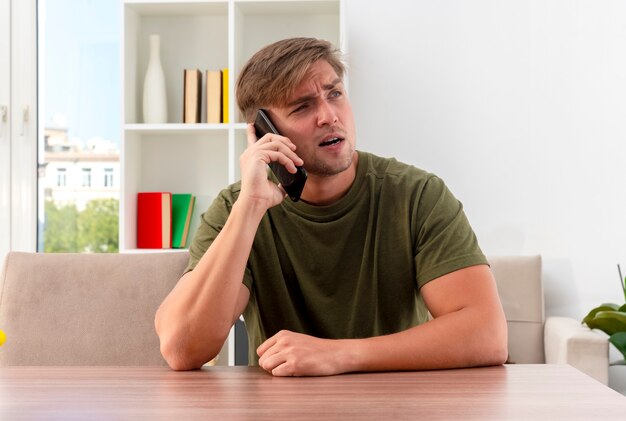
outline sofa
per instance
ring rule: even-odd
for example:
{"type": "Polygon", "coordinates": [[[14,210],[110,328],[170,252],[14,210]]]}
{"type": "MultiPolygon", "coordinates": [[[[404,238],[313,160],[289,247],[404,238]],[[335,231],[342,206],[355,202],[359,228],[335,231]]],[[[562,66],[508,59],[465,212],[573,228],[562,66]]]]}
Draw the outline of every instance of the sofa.
{"type": "MultiPolygon", "coordinates": [[[[23,365],[165,365],[154,328],[154,315],[159,305],[178,280],[187,264],[188,252],[184,251],[116,254],[48,254],[13,252],[7,254],[0,279],[0,327],[7,335],[6,343],[0,349],[0,366],[23,365]]],[[[544,317],[543,293],[540,256],[494,256],[489,259],[508,322],[509,334],[509,363],[568,363],[606,384],[608,380],[608,339],[588,329],[575,320],[562,317],[544,317]]],[[[226,345],[218,360],[222,364],[229,362],[226,345]]],[[[235,346],[247,346],[244,340],[235,346]]]]}

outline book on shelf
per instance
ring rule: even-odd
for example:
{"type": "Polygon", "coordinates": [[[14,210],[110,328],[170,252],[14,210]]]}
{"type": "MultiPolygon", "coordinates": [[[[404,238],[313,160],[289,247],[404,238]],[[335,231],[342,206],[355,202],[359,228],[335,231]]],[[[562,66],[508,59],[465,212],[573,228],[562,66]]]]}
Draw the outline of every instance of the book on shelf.
{"type": "Polygon", "coordinates": [[[172,210],[172,196],[170,192],[139,192],[137,196],[137,248],[171,248],[172,242],[172,224],[171,220],[172,210]]]}
{"type": "Polygon", "coordinates": [[[187,243],[189,229],[192,218],[195,200],[195,196],[191,194],[172,194],[172,248],[185,248],[187,243]]]}
{"type": "Polygon", "coordinates": [[[183,123],[201,123],[201,109],[202,97],[201,93],[202,87],[202,73],[197,69],[184,69],[184,88],[183,111],[183,123]]]}
{"type": "Polygon", "coordinates": [[[221,121],[224,123],[229,123],[229,111],[228,113],[229,106],[228,83],[228,68],[224,68],[222,71],[222,117],[221,121]]]}
{"type": "Polygon", "coordinates": [[[221,123],[222,91],[222,72],[219,70],[208,70],[206,73],[206,105],[207,123],[221,123]]]}
{"type": "Polygon", "coordinates": [[[190,223],[189,232],[190,239],[192,240],[196,233],[202,222],[201,215],[206,212],[214,200],[214,196],[210,195],[197,195],[195,198],[194,210],[194,214],[190,223]]]}

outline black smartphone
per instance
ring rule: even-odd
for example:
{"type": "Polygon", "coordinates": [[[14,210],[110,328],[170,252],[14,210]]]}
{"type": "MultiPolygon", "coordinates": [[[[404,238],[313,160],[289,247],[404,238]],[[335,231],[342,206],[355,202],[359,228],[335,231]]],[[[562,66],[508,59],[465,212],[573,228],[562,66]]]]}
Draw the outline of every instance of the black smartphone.
{"type": "MultiPolygon", "coordinates": [[[[307,178],[307,171],[299,165],[295,174],[290,173],[283,165],[277,162],[271,162],[269,166],[279,182],[290,198],[295,202],[299,200],[307,178]]],[[[279,134],[277,130],[263,109],[259,109],[254,123],[257,139],[259,139],[267,133],[279,134]]]]}

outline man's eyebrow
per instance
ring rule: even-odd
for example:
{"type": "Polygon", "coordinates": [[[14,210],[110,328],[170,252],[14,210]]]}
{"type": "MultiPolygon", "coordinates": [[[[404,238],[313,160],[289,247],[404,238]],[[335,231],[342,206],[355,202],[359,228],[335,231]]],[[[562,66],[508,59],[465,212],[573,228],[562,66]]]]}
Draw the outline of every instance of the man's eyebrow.
{"type": "Polygon", "coordinates": [[[342,83],[342,82],[341,78],[336,78],[336,79],[332,81],[328,84],[326,84],[322,86],[324,90],[331,90],[337,85],[342,83]]]}
{"type": "MultiPolygon", "coordinates": [[[[286,106],[289,107],[306,102],[316,97],[316,94],[310,94],[299,97],[292,101],[288,102],[286,106]]],[[[342,78],[336,78],[336,79],[327,84],[322,85],[322,90],[326,91],[334,89],[337,85],[342,83],[342,78]]]]}

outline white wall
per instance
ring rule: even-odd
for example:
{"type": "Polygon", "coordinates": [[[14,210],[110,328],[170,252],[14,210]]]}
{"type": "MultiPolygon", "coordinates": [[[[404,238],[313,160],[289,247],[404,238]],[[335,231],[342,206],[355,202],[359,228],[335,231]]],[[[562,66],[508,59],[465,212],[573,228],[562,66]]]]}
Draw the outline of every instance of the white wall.
{"type": "Polygon", "coordinates": [[[463,204],[486,254],[541,254],[544,259],[544,279],[547,315],[567,315],[580,318],[591,308],[603,302],[623,302],[616,265],[619,261],[626,272],[626,0],[589,0],[392,0],[378,1],[346,0],[350,93],[357,121],[358,148],[394,157],[439,174],[463,204]]]}

